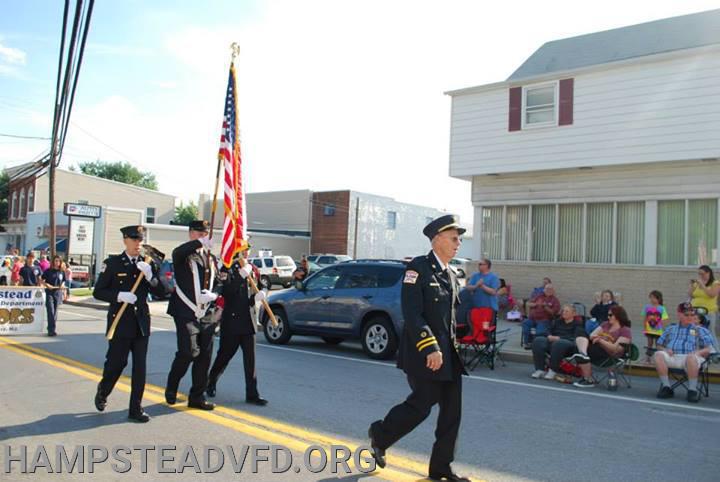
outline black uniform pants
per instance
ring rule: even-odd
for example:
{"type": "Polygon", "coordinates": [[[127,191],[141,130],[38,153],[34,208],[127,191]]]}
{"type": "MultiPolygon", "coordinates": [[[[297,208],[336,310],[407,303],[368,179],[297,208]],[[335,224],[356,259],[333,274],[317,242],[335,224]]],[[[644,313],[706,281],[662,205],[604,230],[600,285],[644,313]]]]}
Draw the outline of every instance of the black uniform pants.
{"type": "Polygon", "coordinates": [[[56,330],[57,312],[59,307],[62,303],[63,291],[59,289],[46,289],[46,298],[47,324],[48,333],[54,333],[56,330]]]}
{"type": "Polygon", "coordinates": [[[180,381],[186,373],[192,363],[192,385],[188,397],[191,402],[204,400],[204,393],[207,387],[208,375],[212,354],[213,340],[216,324],[212,323],[203,323],[193,320],[174,318],[176,327],[177,345],[178,349],[173,360],[167,382],[166,391],[173,394],[177,393],[180,381]]]}
{"type": "Polygon", "coordinates": [[[99,389],[104,398],[110,394],[127,364],[129,353],[132,353],[132,367],[131,390],[129,408],[130,413],[139,413],[142,409],[141,405],[144,392],[146,377],[146,360],[149,338],[145,336],[132,338],[114,338],[110,340],[103,371],[102,379],[99,384],[99,389]]]}
{"type": "Polygon", "coordinates": [[[405,401],[390,410],[383,421],[374,430],[375,441],[380,448],[387,449],[417,426],[427,418],[435,404],[439,404],[439,413],[435,434],[435,442],[433,446],[429,467],[431,472],[446,472],[450,470],[450,463],[454,460],[455,446],[459,430],[461,418],[462,386],[461,376],[457,374],[455,379],[451,381],[433,381],[408,375],[407,378],[412,392],[405,401]]]}
{"type": "Polygon", "coordinates": [[[257,381],[255,369],[255,334],[249,334],[245,335],[229,334],[222,330],[220,331],[220,343],[217,355],[210,371],[210,381],[216,383],[237,351],[240,346],[242,348],[246,393],[246,399],[251,399],[258,398],[257,381]]]}

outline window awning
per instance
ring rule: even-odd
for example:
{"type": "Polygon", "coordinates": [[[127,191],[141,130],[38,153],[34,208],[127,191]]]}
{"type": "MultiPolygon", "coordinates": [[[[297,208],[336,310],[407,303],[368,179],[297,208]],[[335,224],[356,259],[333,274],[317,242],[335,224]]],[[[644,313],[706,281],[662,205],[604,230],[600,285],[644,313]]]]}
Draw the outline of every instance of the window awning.
{"type": "MultiPolygon", "coordinates": [[[[56,242],[56,252],[60,252],[67,253],[67,238],[62,239],[58,239],[56,242]]],[[[41,251],[48,250],[49,246],[49,240],[39,244],[33,248],[33,251],[41,251]]]]}

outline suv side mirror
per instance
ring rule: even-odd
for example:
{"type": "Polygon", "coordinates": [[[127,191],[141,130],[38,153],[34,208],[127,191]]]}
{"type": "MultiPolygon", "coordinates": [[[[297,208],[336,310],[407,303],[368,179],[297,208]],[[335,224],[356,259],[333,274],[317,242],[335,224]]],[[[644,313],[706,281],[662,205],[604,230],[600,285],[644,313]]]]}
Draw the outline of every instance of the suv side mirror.
{"type": "Polygon", "coordinates": [[[294,286],[297,290],[302,291],[306,290],[305,289],[302,281],[300,280],[295,280],[294,282],[294,286]]]}

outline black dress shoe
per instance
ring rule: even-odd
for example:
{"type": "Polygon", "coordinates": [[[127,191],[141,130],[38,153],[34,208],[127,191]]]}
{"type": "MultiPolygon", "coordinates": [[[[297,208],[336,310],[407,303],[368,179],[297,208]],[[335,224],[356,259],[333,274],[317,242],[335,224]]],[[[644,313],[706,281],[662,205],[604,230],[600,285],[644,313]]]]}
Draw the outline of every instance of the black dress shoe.
{"type": "Polygon", "coordinates": [[[53,331],[52,332],[48,332],[48,336],[50,337],[54,337],[57,336],[57,333],[53,331]]]}
{"type": "Polygon", "coordinates": [[[99,387],[98,388],[94,399],[94,403],[97,410],[101,412],[105,409],[107,404],[107,400],[106,396],[103,395],[99,387]]]}
{"type": "Polygon", "coordinates": [[[383,469],[386,465],[385,453],[385,449],[380,448],[377,443],[375,439],[374,432],[374,428],[382,422],[378,420],[378,421],[372,423],[368,430],[368,436],[370,439],[370,444],[372,451],[372,455],[376,462],[377,466],[383,469]]]}
{"type": "Polygon", "coordinates": [[[207,387],[206,389],[206,393],[208,397],[213,398],[216,396],[216,383],[214,382],[209,382],[207,387]]]}
{"type": "Polygon", "coordinates": [[[138,412],[129,412],[128,417],[129,420],[134,422],[141,423],[146,423],[150,421],[150,416],[142,410],[138,412]]]}
{"type": "Polygon", "coordinates": [[[215,404],[211,402],[209,402],[205,400],[200,400],[196,401],[190,401],[188,402],[188,406],[189,408],[193,408],[210,411],[210,410],[214,410],[215,406],[215,404]]]}
{"type": "Polygon", "coordinates": [[[166,390],[165,393],[165,399],[168,404],[171,405],[175,404],[177,401],[177,396],[176,392],[171,392],[166,390]]]}
{"type": "Polygon", "coordinates": [[[258,396],[259,397],[249,398],[246,399],[246,403],[260,406],[264,406],[268,404],[268,401],[258,396]]]}
{"type": "Polygon", "coordinates": [[[469,478],[463,477],[451,472],[429,472],[429,479],[433,480],[444,481],[469,482],[471,482],[469,478]]]}

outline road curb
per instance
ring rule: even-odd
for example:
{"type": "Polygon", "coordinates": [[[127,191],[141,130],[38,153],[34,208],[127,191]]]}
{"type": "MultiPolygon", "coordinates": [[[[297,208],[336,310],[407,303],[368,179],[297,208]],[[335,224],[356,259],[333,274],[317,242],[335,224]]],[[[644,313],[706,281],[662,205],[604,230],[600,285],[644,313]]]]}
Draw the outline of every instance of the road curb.
{"type": "Polygon", "coordinates": [[[64,304],[66,305],[83,307],[95,309],[100,310],[107,310],[107,306],[103,304],[103,305],[88,302],[72,301],[65,301],[64,304]]]}

